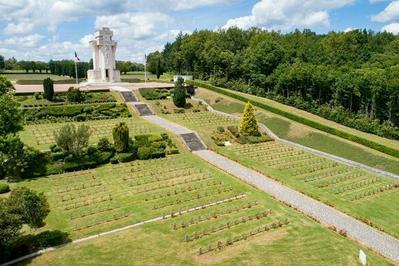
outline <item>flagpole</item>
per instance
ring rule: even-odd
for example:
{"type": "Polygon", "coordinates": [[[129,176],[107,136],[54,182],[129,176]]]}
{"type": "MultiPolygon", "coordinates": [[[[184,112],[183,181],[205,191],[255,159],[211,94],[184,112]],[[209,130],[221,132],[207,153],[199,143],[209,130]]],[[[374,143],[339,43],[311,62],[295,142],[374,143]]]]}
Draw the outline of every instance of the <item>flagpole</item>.
{"type": "Polygon", "coordinates": [[[147,78],[146,67],[147,57],[145,54],[145,70],[144,68],[145,74],[145,83],[147,83],[147,78]]]}
{"type": "Polygon", "coordinates": [[[76,84],[78,85],[79,84],[77,72],[77,63],[75,59],[75,70],[76,84]]]}

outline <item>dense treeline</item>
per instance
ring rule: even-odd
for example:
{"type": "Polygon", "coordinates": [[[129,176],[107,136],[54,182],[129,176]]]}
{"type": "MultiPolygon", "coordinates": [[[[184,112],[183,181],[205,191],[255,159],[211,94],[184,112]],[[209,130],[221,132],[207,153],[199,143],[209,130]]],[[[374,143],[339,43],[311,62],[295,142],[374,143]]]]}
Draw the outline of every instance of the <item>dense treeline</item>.
{"type": "Polygon", "coordinates": [[[344,33],[331,32],[322,36],[308,30],[294,32],[286,34],[264,31],[259,29],[241,30],[234,27],[227,30],[213,31],[197,31],[190,35],[179,35],[173,43],[167,43],[162,52],[149,54],[147,63],[152,64],[148,59],[158,58],[163,71],[194,75],[196,79],[207,80],[216,85],[270,98],[314,113],[354,128],[387,137],[399,139],[399,56],[399,37],[385,32],[376,33],[364,30],[356,30],[344,33]]]}
{"type": "MultiPolygon", "coordinates": [[[[50,73],[63,76],[75,77],[75,61],[71,60],[50,60],[49,62],[35,61],[18,61],[14,58],[12,58],[5,60],[3,56],[0,55],[0,70],[4,69],[7,70],[25,70],[26,73],[50,73]]],[[[123,74],[132,71],[144,71],[144,66],[143,64],[127,61],[117,61],[116,64],[117,69],[123,74]]],[[[92,59],[88,62],[78,62],[77,66],[78,78],[86,78],[87,70],[92,69],[92,59]]]]}

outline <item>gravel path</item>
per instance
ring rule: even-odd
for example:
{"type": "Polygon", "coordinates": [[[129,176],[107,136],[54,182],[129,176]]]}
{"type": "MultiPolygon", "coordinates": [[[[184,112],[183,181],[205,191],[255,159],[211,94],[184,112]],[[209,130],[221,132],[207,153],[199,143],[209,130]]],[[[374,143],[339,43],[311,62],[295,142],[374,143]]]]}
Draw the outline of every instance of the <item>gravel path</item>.
{"type": "Polygon", "coordinates": [[[334,226],[339,230],[345,230],[350,238],[354,239],[378,252],[388,258],[399,263],[399,240],[398,240],[367,225],[326,205],[308,197],[269,178],[237,163],[212,151],[206,150],[194,151],[193,153],[198,156],[228,173],[241,179],[248,183],[254,185],[259,189],[296,208],[308,215],[315,218],[325,225],[334,226]]]}

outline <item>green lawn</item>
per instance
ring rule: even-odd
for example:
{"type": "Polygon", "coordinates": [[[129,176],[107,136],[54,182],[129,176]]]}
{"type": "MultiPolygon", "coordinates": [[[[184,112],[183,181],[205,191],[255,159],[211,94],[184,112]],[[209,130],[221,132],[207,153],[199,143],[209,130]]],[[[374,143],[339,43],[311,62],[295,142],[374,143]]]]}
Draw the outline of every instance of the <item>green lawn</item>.
{"type": "Polygon", "coordinates": [[[5,75],[8,79],[12,81],[25,80],[43,80],[49,77],[50,78],[53,80],[71,80],[73,79],[67,76],[61,76],[55,75],[48,73],[41,73],[29,74],[25,73],[21,74],[16,74],[8,73],[6,74],[2,74],[0,75],[5,75]]]}
{"type": "MultiPolygon", "coordinates": [[[[17,186],[27,186],[44,192],[49,199],[51,210],[46,227],[40,230],[61,230],[68,233],[70,238],[74,239],[182,210],[239,195],[246,195],[241,198],[150,224],[136,229],[97,239],[81,244],[67,246],[34,259],[30,263],[37,265],[64,265],[83,264],[96,265],[105,263],[142,265],[163,264],[238,264],[242,263],[261,264],[307,265],[356,264],[359,248],[365,249],[346,238],[321,226],[312,220],[276,201],[269,196],[220,171],[189,153],[183,152],[183,154],[170,156],[165,159],[161,159],[106,166],[91,170],[47,177],[18,183],[17,186]],[[199,255],[200,248],[204,254],[199,255]]],[[[388,262],[366,249],[370,265],[384,265],[388,262]]]]}
{"type": "Polygon", "coordinates": [[[199,132],[201,136],[209,147],[247,166],[258,170],[305,194],[335,207],[340,210],[371,224],[399,238],[399,224],[395,222],[399,216],[399,182],[392,179],[352,168],[292,147],[285,144],[274,142],[269,142],[257,145],[246,145],[234,144],[231,148],[217,147],[211,137],[212,133],[217,127],[237,124],[237,122],[220,115],[208,112],[200,112],[196,113],[174,114],[162,115],[167,119],[183,125],[199,132]],[[320,177],[313,180],[311,177],[320,177]]]}
{"type": "MultiPolygon", "coordinates": [[[[335,155],[394,173],[399,175],[399,159],[393,157],[358,144],[332,135],[292,121],[272,113],[258,109],[257,114],[259,121],[263,123],[273,131],[277,135],[282,138],[335,155]]],[[[244,106],[242,102],[220,94],[205,89],[199,88],[196,97],[206,100],[214,109],[228,113],[241,113],[244,106]]]]}

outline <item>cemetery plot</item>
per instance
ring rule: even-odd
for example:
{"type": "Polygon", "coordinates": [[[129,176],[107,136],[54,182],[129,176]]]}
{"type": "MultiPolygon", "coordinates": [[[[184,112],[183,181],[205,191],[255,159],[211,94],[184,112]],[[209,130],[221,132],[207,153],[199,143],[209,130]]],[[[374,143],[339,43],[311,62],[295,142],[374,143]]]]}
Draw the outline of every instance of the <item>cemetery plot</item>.
{"type": "MultiPolygon", "coordinates": [[[[82,123],[90,127],[91,135],[91,140],[93,143],[97,141],[102,137],[112,138],[112,130],[115,125],[120,122],[126,122],[130,130],[130,134],[133,135],[146,134],[160,132],[160,130],[150,124],[136,118],[121,118],[119,119],[115,119],[95,121],[81,122],[74,122],[74,124],[78,125],[82,123]]],[[[24,141],[30,136],[34,145],[46,145],[55,143],[54,135],[54,131],[56,131],[68,123],[52,123],[48,124],[34,125],[25,126],[25,134],[21,134],[24,141]]]]}
{"type": "MultiPolygon", "coordinates": [[[[190,154],[178,154],[159,159],[103,166],[92,170],[78,171],[20,182],[18,185],[31,187],[38,191],[43,191],[49,200],[51,210],[44,229],[60,230],[68,233],[71,240],[159,217],[164,219],[148,224],[133,231],[129,230],[134,238],[122,238],[114,242],[115,246],[128,239],[130,243],[140,242],[140,246],[145,248],[145,255],[151,255],[147,250],[155,250],[160,254],[170,252],[171,247],[178,249],[179,253],[183,252],[191,259],[200,260],[228,253],[227,259],[239,258],[237,249],[254,254],[264,254],[284,257],[285,251],[295,249],[295,253],[322,254],[325,262],[325,255],[333,253],[327,261],[336,261],[337,257],[344,258],[357,254],[359,247],[351,241],[341,237],[273,199],[265,194],[219,171],[190,154]],[[283,246],[277,251],[267,251],[269,244],[263,245],[264,239],[273,238],[277,236],[283,246]],[[152,241],[164,247],[150,245],[150,241],[144,240],[137,234],[143,230],[150,233],[152,241]],[[332,247],[341,247],[338,252],[332,247]],[[266,252],[258,252],[261,247],[266,252]]],[[[111,246],[112,259],[120,257],[113,253],[124,254],[119,247],[111,246]]],[[[110,236],[104,236],[100,241],[106,241],[110,236]]],[[[103,263],[105,257],[98,256],[103,263]]],[[[67,255],[62,258],[70,258],[75,257],[67,255]]],[[[176,263],[177,256],[170,264],[176,263]]],[[[136,248],[129,248],[129,253],[136,248]]],[[[78,246],[79,250],[84,247],[78,246]]]]}
{"type": "Polygon", "coordinates": [[[230,147],[221,149],[221,152],[245,164],[251,164],[266,174],[281,180],[292,187],[306,194],[310,195],[350,214],[368,223],[397,236],[398,228],[394,221],[399,213],[399,207],[392,202],[399,202],[399,181],[332,161],[281,143],[274,141],[265,143],[244,145],[234,145],[230,147]],[[381,213],[381,209],[386,210],[381,213]]]}
{"type": "Polygon", "coordinates": [[[232,184],[208,169],[198,167],[192,162],[181,155],[172,155],[165,158],[145,161],[136,161],[124,164],[109,165],[91,170],[81,171],[52,176],[41,182],[45,182],[49,190],[47,194],[52,208],[56,210],[53,214],[62,215],[67,225],[66,229],[74,236],[89,235],[93,233],[137,222],[144,219],[167,215],[195,207],[210,204],[221,200],[244,197],[245,192],[238,189],[232,184]]]}
{"type": "Polygon", "coordinates": [[[223,115],[218,114],[205,111],[199,112],[194,112],[178,114],[172,114],[166,115],[166,118],[187,127],[196,130],[212,129],[213,130],[219,126],[224,127],[232,125],[237,125],[238,121],[223,115]]]}
{"type": "Polygon", "coordinates": [[[399,188],[399,182],[389,178],[384,177],[338,163],[306,152],[277,142],[264,143],[251,145],[235,145],[229,149],[238,153],[261,162],[271,168],[287,173],[291,176],[303,182],[330,193],[338,196],[342,199],[349,201],[356,201],[367,197],[378,196],[399,188]]]}

